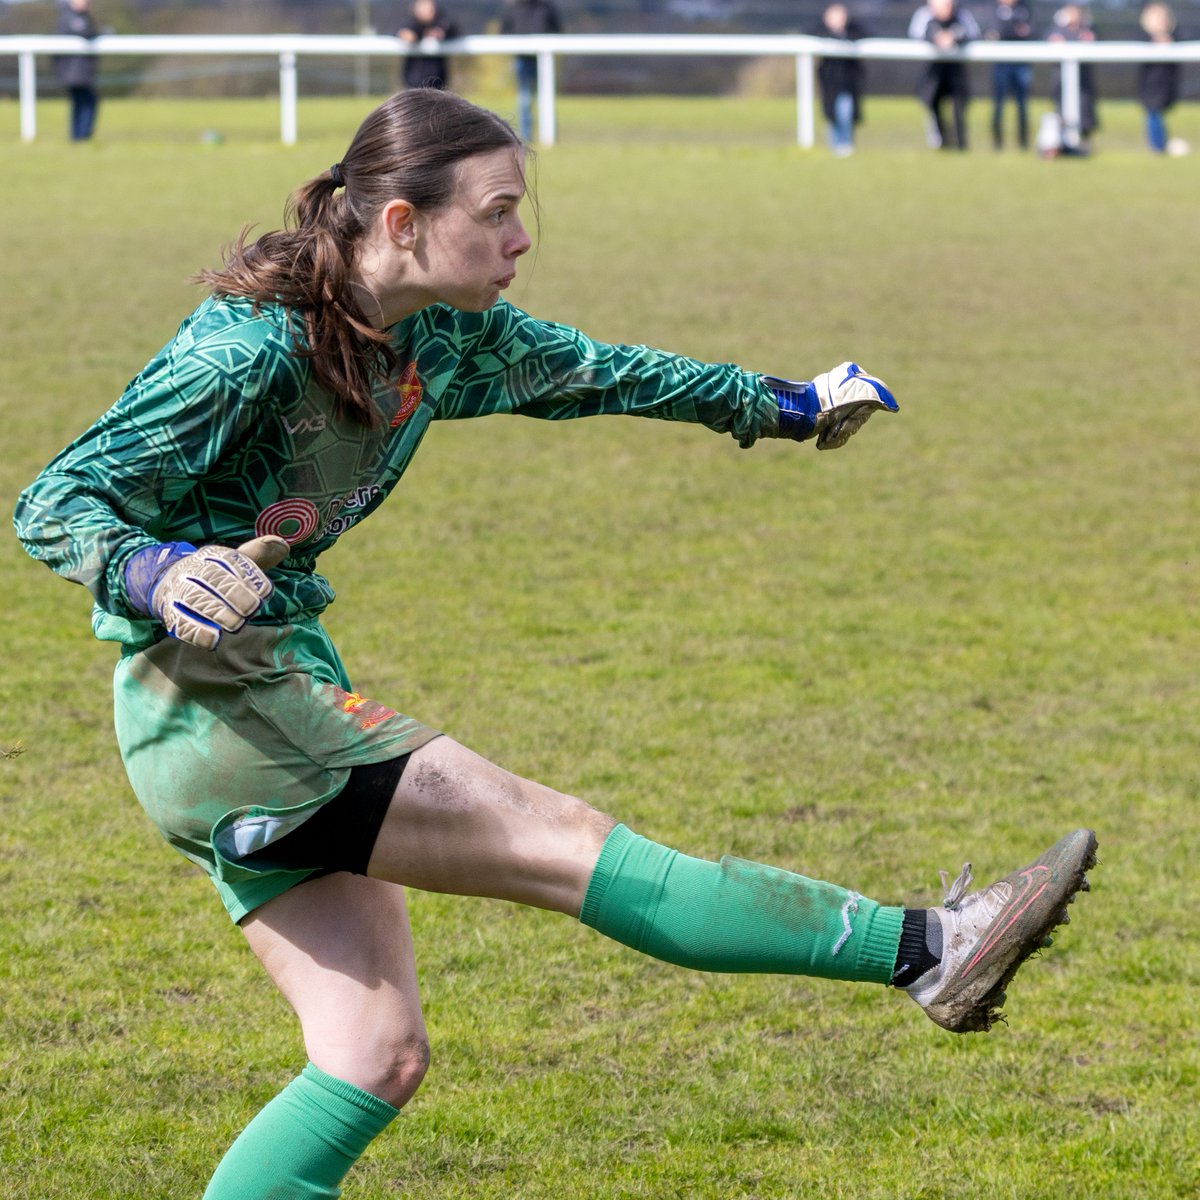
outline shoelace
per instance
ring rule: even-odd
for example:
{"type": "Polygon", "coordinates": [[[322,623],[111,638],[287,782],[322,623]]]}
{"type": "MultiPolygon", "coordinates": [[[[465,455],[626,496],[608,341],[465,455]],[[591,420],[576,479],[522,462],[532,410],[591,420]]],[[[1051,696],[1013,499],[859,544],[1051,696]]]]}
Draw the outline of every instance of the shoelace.
{"type": "Polygon", "coordinates": [[[939,871],[939,875],[945,895],[944,900],[944,907],[951,910],[956,908],[967,892],[973,880],[971,869],[971,864],[968,862],[964,864],[961,872],[953,884],[949,884],[949,873],[943,870],[939,871]]]}

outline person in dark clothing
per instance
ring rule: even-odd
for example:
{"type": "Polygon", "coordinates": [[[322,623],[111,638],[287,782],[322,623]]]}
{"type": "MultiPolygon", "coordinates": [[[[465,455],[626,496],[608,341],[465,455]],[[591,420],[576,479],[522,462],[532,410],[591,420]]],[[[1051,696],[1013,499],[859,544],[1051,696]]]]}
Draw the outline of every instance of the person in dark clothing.
{"type": "MultiPolygon", "coordinates": [[[[557,8],[550,0],[507,0],[501,22],[501,35],[531,35],[561,32],[561,23],[557,8]]],[[[532,118],[533,98],[537,85],[537,59],[535,55],[517,55],[513,63],[517,88],[517,113],[520,136],[526,143],[532,139],[532,118]]]]}
{"type": "MultiPolygon", "coordinates": [[[[1006,102],[1011,97],[1016,111],[1018,143],[1023,150],[1029,145],[1028,100],[1032,78],[1032,68],[1028,63],[1014,62],[997,62],[993,69],[993,103],[992,132],[994,148],[998,150],[1003,148],[1003,113],[1006,102]]],[[[1024,0],[1001,0],[996,5],[987,37],[1006,43],[1026,42],[1033,38],[1032,14],[1024,0]]]]}
{"type": "MultiPolygon", "coordinates": [[[[436,0],[415,0],[408,18],[396,35],[412,47],[431,42],[439,42],[458,36],[453,20],[439,6],[436,0]]],[[[448,61],[445,56],[425,53],[411,53],[404,59],[403,76],[405,86],[409,88],[422,87],[447,88],[449,79],[448,61]]]]}
{"type": "MultiPolygon", "coordinates": [[[[918,94],[928,112],[928,142],[933,148],[966,150],[968,144],[966,114],[969,92],[967,66],[964,62],[937,57],[928,62],[918,86],[918,94]],[[952,127],[947,125],[942,107],[948,99],[952,108],[952,127]]],[[[957,0],[931,0],[914,13],[908,29],[909,37],[926,41],[939,50],[952,51],[981,36],[979,25],[971,13],[957,4],[957,0]]]]}
{"type": "MultiPolygon", "coordinates": [[[[70,136],[72,141],[88,140],[93,136],[98,108],[98,93],[96,85],[98,73],[98,58],[91,54],[58,55],[54,61],[56,76],[68,95],[70,102],[70,136]]],[[[60,12],[56,29],[57,34],[81,37],[91,40],[100,33],[91,12],[90,0],[71,0],[60,12]]]]}
{"type": "MultiPolygon", "coordinates": [[[[864,72],[861,60],[855,57],[824,57],[817,68],[823,113],[828,124],[830,147],[835,155],[846,156],[854,151],[854,127],[863,120],[861,99],[864,72]]],[[[846,41],[854,41],[866,35],[864,28],[849,12],[844,4],[834,3],[826,8],[814,32],[818,37],[846,41]]]]}
{"type": "MultiPolygon", "coordinates": [[[[1166,153],[1169,141],[1164,114],[1178,101],[1180,65],[1175,62],[1156,61],[1139,63],[1137,78],[1137,95],[1145,111],[1147,143],[1152,152],[1159,154],[1166,153]]],[[[1139,18],[1145,38],[1155,44],[1169,44],[1176,40],[1174,13],[1167,4],[1151,3],[1144,8],[1139,18]]]]}
{"type": "MultiPolygon", "coordinates": [[[[1060,153],[1068,155],[1085,155],[1090,153],[1090,138],[1099,127],[1095,71],[1092,64],[1084,62],[1079,64],[1079,128],[1070,125],[1063,112],[1063,89],[1061,68],[1057,74],[1053,87],[1058,114],[1062,121],[1060,153]]],[[[1067,4],[1055,13],[1053,29],[1047,34],[1046,40],[1050,42],[1092,42],[1097,40],[1085,10],[1078,4],[1067,4]]]]}

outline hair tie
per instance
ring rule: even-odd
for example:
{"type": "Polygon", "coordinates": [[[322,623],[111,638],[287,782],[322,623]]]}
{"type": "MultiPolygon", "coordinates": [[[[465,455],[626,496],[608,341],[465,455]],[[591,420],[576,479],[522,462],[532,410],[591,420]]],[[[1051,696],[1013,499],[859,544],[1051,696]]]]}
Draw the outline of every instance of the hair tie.
{"type": "Polygon", "coordinates": [[[329,174],[332,182],[335,188],[340,188],[345,186],[345,181],[343,173],[342,165],[340,162],[332,165],[329,169],[329,174]]]}

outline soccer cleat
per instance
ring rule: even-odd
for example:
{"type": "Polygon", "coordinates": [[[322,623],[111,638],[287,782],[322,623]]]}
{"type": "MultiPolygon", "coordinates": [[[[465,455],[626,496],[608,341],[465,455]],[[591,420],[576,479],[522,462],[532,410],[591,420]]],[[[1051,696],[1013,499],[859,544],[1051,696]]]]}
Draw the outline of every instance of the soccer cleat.
{"type": "Polygon", "coordinates": [[[905,989],[935,1023],[954,1032],[986,1032],[1001,1015],[1006,986],[1026,958],[1048,943],[1051,930],[1070,921],[1066,909],[1077,892],[1090,890],[1085,872],[1095,864],[1097,843],[1093,831],[1084,829],[1068,834],[1031,864],[980,891],[966,893],[972,879],[969,862],[947,893],[942,909],[933,909],[942,924],[943,946],[941,962],[905,989]]]}

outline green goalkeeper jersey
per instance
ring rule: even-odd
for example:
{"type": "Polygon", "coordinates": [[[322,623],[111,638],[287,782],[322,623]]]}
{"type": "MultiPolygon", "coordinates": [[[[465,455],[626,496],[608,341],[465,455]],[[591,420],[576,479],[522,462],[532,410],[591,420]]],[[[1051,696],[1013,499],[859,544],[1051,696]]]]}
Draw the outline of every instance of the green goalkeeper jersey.
{"type": "Polygon", "coordinates": [[[629,414],[698,423],[733,436],[743,447],[778,432],[779,412],[774,395],[758,375],[731,365],[713,365],[652,349],[602,344],[569,327],[532,318],[504,301],[479,314],[435,304],[393,326],[392,341],[401,369],[373,393],[381,421],[375,430],[336,415],[333,397],[315,381],[310,361],[296,352],[304,337],[286,308],[209,298],[194,311],[106,414],[54,460],[20,496],[14,520],[28,553],[93,592],[96,636],[135,647],[152,643],[163,631],[131,607],[124,586],[124,566],[136,551],[163,541],[236,545],[260,534],[279,534],[291,544],[290,556],[271,574],[276,588],[253,622],[274,625],[315,617],[332,601],[333,589],[315,569],[319,555],[382,503],[398,483],[431,421],[508,412],[553,420],[600,414],[629,414]]]}

